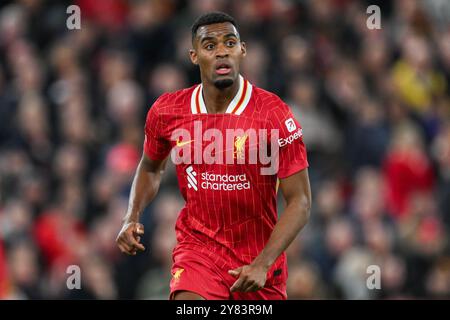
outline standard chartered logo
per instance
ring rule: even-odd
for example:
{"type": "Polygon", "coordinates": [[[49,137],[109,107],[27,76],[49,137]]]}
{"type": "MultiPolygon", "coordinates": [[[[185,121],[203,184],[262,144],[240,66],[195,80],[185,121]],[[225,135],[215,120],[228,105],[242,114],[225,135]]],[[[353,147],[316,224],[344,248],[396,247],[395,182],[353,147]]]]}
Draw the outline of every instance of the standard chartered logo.
{"type": "Polygon", "coordinates": [[[200,178],[200,184],[198,184],[197,175],[192,166],[186,168],[188,187],[198,191],[198,185],[200,185],[200,188],[206,190],[226,191],[243,190],[247,190],[251,188],[250,182],[247,178],[246,174],[238,174],[234,175],[230,174],[217,174],[206,172],[201,173],[200,178]]]}
{"type": "Polygon", "coordinates": [[[198,191],[197,183],[197,179],[196,178],[197,174],[194,170],[192,166],[189,166],[186,170],[187,175],[188,185],[189,188],[193,188],[196,191],[198,191]]]}
{"type": "Polygon", "coordinates": [[[222,191],[245,190],[250,189],[250,181],[247,180],[246,174],[239,174],[235,175],[223,174],[224,175],[205,172],[201,174],[202,181],[201,184],[201,189],[215,190],[222,191]]]}

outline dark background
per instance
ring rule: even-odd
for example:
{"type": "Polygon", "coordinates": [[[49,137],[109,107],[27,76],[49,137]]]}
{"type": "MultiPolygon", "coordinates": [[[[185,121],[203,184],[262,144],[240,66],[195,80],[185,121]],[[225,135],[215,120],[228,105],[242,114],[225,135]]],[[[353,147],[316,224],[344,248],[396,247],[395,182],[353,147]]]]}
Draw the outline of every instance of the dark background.
{"type": "Polygon", "coordinates": [[[160,193],[144,214],[146,252],[130,259],[120,254],[114,241],[126,210],[131,180],[142,151],[143,127],[147,110],[160,94],[199,83],[199,72],[189,61],[190,26],[198,15],[211,10],[222,10],[234,16],[249,50],[241,73],[254,84],[277,94],[287,102],[302,125],[309,158],[313,197],[312,220],[288,250],[289,268],[288,294],[291,299],[331,299],[450,298],[450,261],[448,235],[450,224],[450,103],[449,95],[450,65],[450,2],[443,0],[360,1],[352,0],[295,1],[291,0],[226,1],[196,0],[192,1],[158,0],[140,1],[86,0],[74,1],[81,9],[81,30],[68,30],[66,25],[68,1],[19,0],[0,3],[0,298],[19,299],[57,298],[118,299],[167,299],[172,249],[175,243],[174,222],[183,203],[178,191],[173,166],[167,170],[160,193]],[[83,290],[67,290],[68,265],[80,265],[83,290]],[[366,9],[372,3],[381,7],[381,30],[368,30],[366,9]],[[368,265],[378,265],[381,271],[381,290],[367,290],[368,265]]]}

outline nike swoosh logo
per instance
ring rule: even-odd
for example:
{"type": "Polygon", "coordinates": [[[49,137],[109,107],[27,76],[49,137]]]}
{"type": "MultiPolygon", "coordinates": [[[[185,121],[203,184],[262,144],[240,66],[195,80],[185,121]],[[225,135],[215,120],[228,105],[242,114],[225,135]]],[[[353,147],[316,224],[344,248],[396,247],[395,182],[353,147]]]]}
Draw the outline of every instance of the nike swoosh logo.
{"type": "Polygon", "coordinates": [[[194,141],[195,140],[183,141],[176,140],[176,145],[177,147],[181,147],[190,143],[194,141]]]}

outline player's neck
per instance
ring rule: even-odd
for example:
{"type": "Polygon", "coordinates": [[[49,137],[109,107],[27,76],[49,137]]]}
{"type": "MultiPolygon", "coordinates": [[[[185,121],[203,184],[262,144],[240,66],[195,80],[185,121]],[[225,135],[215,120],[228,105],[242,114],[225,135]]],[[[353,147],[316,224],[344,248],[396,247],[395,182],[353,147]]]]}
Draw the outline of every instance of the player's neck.
{"type": "Polygon", "coordinates": [[[216,114],[225,113],[228,106],[237,93],[240,85],[239,80],[236,80],[231,87],[222,89],[218,89],[214,84],[210,84],[205,82],[203,84],[203,97],[207,110],[209,114],[216,114]]]}

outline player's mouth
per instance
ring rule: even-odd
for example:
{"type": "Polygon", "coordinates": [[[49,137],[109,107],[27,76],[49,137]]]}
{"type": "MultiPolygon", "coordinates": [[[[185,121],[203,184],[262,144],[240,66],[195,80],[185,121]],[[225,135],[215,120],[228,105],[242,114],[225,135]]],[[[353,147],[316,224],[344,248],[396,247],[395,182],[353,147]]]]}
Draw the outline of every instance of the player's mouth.
{"type": "Polygon", "coordinates": [[[221,63],[216,65],[216,74],[221,75],[226,75],[230,73],[232,69],[230,65],[225,63],[221,63]]]}

